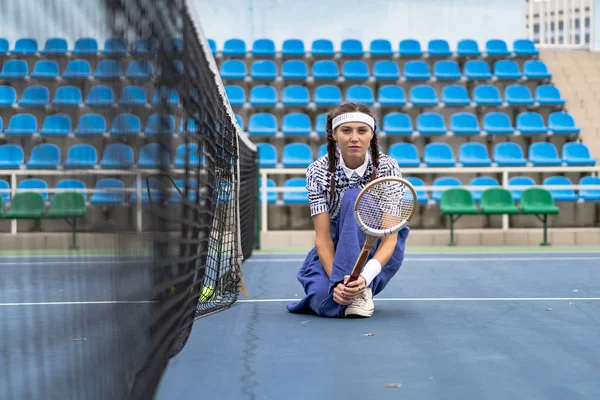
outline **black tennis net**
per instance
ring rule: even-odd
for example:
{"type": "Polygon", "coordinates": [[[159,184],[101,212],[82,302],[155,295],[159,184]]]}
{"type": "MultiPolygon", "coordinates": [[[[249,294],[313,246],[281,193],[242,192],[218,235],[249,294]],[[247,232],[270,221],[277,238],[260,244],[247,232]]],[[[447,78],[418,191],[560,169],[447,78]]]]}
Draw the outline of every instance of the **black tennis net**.
{"type": "Polygon", "coordinates": [[[258,243],[256,229],[258,196],[256,148],[240,128],[226,98],[215,61],[193,6],[184,0],[94,0],[73,3],[60,0],[6,0],[1,13],[6,35],[15,49],[0,62],[25,61],[25,77],[5,81],[20,98],[29,96],[43,106],[25,105],[0,111],[4,122],[22,113],[36,121],[36,133],[1,137],[2,143],[21,147],[25,154],[34,154],[36,146],[59,150],[59,160],[53,166],[49,149],[42,153],[42,164],[0,170],[0,179],[9,182],[9,189],[2,192],[4,218],[0,219],[0,354],[0,398],[37,399],[148,399],[154,396],[169,360],[184,348],[195,320],[232,306],[242,288],[242,261],[251,256],[258,243]]]}

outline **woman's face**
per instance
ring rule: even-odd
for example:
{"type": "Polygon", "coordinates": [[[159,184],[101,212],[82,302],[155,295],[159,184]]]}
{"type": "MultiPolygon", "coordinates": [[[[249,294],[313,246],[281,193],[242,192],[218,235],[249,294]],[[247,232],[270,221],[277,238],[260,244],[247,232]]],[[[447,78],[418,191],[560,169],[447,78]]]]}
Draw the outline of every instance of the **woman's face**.
{"type": "Polygon", "coordinates": [[[350,122],[339,125],[333,133],[333,137],[336,141],[344,157],[364,157],[369,149],[370,147],[370,142],[374,134],[371,128],[367,125],[361,122],[350,122]]]}

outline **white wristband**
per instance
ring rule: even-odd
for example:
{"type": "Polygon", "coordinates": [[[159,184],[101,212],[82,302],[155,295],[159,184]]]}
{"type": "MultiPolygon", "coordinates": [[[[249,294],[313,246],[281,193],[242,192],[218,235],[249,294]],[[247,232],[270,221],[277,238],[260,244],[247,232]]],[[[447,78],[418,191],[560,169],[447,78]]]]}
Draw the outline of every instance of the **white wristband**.
{"type": "Polygon", "coordinates": [[[375,259],[370,259],[366,264],[362,271],[360,275],[364,277],[366,281],[366,286],[369,286],[373,280],[381,271],[382,267],[379,261],[375,259]]]}

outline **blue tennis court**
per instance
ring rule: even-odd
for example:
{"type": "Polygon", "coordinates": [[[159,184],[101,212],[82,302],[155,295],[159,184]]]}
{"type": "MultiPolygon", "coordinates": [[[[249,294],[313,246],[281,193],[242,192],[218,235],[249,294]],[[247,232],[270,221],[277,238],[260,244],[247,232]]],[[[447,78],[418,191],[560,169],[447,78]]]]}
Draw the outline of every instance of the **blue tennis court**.
{"type": "Polygon", "coordinates": [[[597,333],[600,321],[600,253],[503,253],[482,254],[407,254],[403,267],[383,293],[375,299],[375,313],[371,319],[329,319],[288,313],[284,305],[303,296],[295,275],[304,254],[257,254],[245,263],[244,274],[251,296],[240,300],[229,309],[197,321],[185,349],[172,360],[161,385],[160,399],[184,398],[192,394],[219,399],[304,399],[359,398],[382,399],[507,399],[511,396],[530,400],[591,399],[600,397],[600,338],[597,333]]]}

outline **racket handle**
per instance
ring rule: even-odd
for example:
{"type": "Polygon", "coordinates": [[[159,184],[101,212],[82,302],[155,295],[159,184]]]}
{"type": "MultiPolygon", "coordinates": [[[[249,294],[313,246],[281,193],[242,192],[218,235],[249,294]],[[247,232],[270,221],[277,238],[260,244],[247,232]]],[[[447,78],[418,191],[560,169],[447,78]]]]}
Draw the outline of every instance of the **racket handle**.
{"type": "Polygon", "coordinates": [[[359,257],[356,262],[352,272],[349,278],[347,283],[357,280],[366,262],[368,256],[370,252],[372,246],[366,245],[368,246],[363,247],[359,257]]]}

